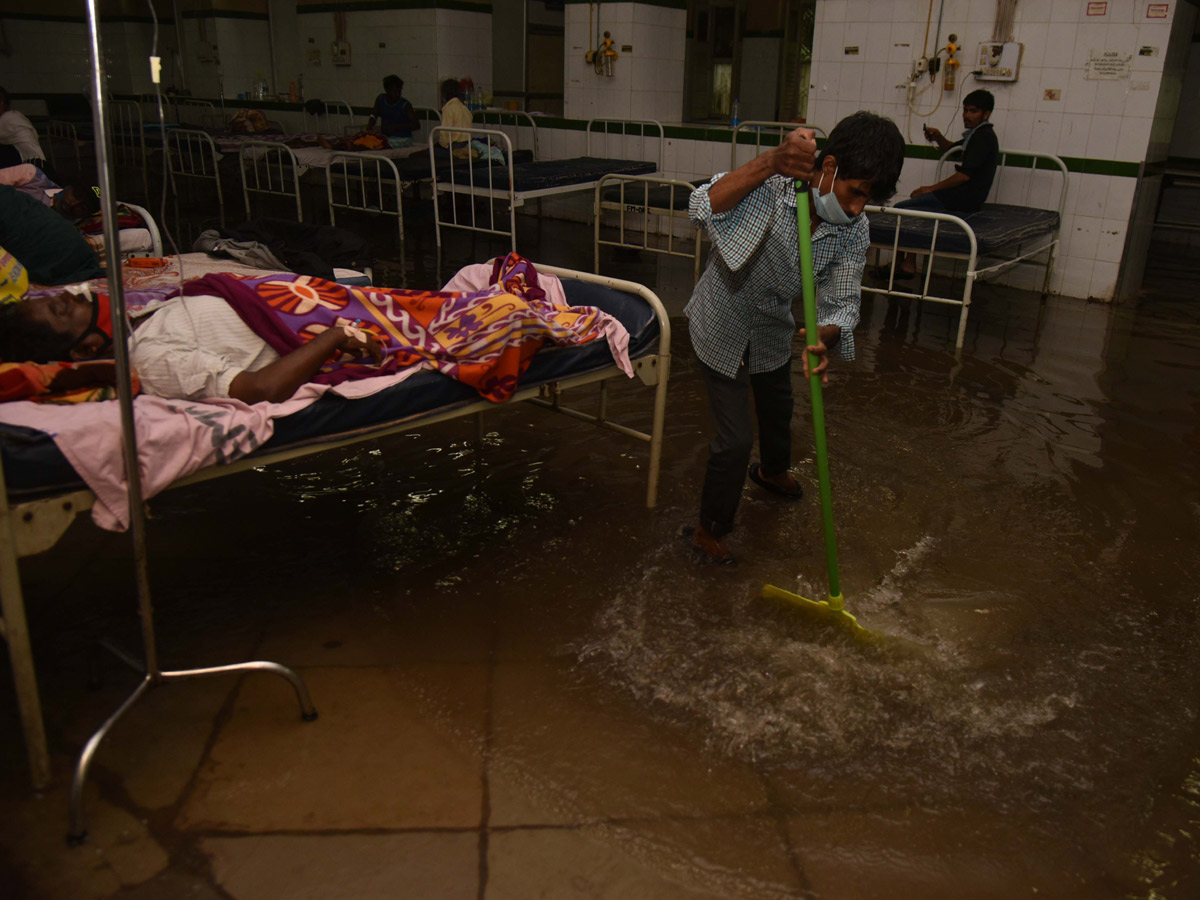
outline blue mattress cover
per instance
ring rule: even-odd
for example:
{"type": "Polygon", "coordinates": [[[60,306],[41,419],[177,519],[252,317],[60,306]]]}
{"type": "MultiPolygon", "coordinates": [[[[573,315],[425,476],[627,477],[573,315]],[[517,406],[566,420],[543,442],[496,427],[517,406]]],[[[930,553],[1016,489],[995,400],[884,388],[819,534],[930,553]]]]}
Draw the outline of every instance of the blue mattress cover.
{"type": "MultiPolygon", "coordinates": [[[[620,184],[614,184],[602,190],[602,203],[619,203],[623,201],[626,208],[632,210],[639,210],[647,206],[656,209],[668,209],[682,211],[688,209],[691,193],[683,188],[666,185],[656,185],[646,182],[629,182],[624,185],[624,196],[620,184]]],[[[693,189],[707,183],[709,179],[698,179],[690,183],[693,189]]]]}
{"type": "MultiPolygon", "coordinates": [[[[983,208],[974,213],[959,217],[964,219],[975,234],[979,255],[986,255],[1002,248],[1056,232],[1060,224],[1058,211],[1003,204],[985,204],[983,208]]],[[[969,254],[970,242],[961,228],[953,223],[906,216],[900,232],[900,248],[930,249],[935,222],[938,226],[936,249],[943,252],[969,254]]],[[[869,215],[871,243],[890,247],[895,239],[896,215],[877,213],[869,215]]]]}
{"type": "MultiPolygon", "coordinates": [[[[270,451],[311,443],[413,416],[469,405],[480,398],[473,388],[438,373],[425,371],[369,397],[350,400],[328,393],[301,411],[275,421],[275,434],[261,448],[270,451]]],[[[9,496],[16,501],[86,487],[48,434],[34,429],[0,423],[0,450],[9,496]]],[[[568,280],[562,281],[570,305],[598,307],[618,319],[630,333],[629,357],[646,356],[657,344],[659,329],[652,308],[637,296],[588,282],[568,280]]],[[[614,364],[606,341],[602,339],[580,346],[550,346],[540,349],[518,383],[522,388],[601,370],[614,364]]]]}
{"type": "MultiPolygon", "coordinates": [[[[432,166],[427,151],[415,156],[396,158],[392,159],[403,181],[410,182],[431,178],[432,166]]],[[[533,161],[533,150],[513,150],[514,166],[533,161]]],[[[500,161],[476,159],[471,162],[471,167],[477,169],[485,169],[491,166],[503,165],[500,161]]],[[[444,177],[443,173],[449,174],[449,159],[439,159],[438,164],[439,177],[444,177]]],[[[467,164],[465,160],[455,160],[456,180],[460,177],[456,171],[466,172],[467,164]]]]}
{"type": "Polygon", "coordinates": [[[657,170],[657,163],[634,160],[627,160],[584,157],[567,159],[513,164],[514,188],[518,193],[573,185],[592,184],[607,174],[650,174],[657,170]]]}

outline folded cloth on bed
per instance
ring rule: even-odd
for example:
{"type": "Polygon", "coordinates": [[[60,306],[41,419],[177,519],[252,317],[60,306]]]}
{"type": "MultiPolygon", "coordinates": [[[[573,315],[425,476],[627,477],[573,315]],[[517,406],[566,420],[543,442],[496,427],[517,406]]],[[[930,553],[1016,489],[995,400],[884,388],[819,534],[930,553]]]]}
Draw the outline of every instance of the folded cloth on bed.
{"type": "MultiPolygon", "coordinates": [[[[154,248],[153,239],[149,230],[141,227],[135,227],[129,228],[123,227],[118,231],[119,243],[121,252],[128,252],[147,251],[154,248]]],[[[84,233],[83,238],[98,256],[104,253],[106,242],[103,232],[96,233],[84,233]]]]}
{"type": "Polygon", "coordinates": [[[215,229],[209,229],[200,233],[193,245],[193,249],[217,256],[236,260],[244,265],[268,270],[274,273],[289,271],[288,267],[279,260],[266,245],[256,241],[243,241],[221,237],[220,232],[215,229]]]}
{"type": "Polygon", "coordinates": [[[271,275],[253,278],[217,274],[185,284],[183,294],[222,296],[252,330],[280,355],[287,355],[329,327],[355,325],[379,342],[386,358],[381,366],[371,366],[342,357],[325,362],[314,381],[330,384],[411,368],[432,369],[473,387],[485,398],[500,403],[511,397],[519,378],[538,349],[545,344],[575,345],[606,337],[615,360],[627,374],[633,375],[627,352],[628,334],[619,322],[596,308],[556,306],[547,300],[532,265],[515,253],[495,265],[494,286],[482,291],[463,293],[349,287],[300,275],[271,275]]]}

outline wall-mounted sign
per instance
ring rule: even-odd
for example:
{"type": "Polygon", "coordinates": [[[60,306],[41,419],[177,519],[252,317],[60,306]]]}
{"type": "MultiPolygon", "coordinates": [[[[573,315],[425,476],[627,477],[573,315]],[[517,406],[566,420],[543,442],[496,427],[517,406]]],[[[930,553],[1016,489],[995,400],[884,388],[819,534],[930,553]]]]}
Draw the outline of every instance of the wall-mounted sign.
{"type": "Polygon", "coordinates": [[[1133,55],[1121,51],[1109,50],[1098,50],[1092,49],[1086,64],[1086,72],[1085,77],[1090,80],[1121,80],[1129,77],[1131,70],[1130,62],[1133,55]]]}
{"type": "Polygon", "coordinates": [[[1155,57],[1159,55],[1159,47],[1148,45],[1143,45],[1139,50],[1139,55],[1145,57],[1155,57]]]}
{"type": "Polygon", "coordinates": [[[859,46],[844,46],[844,55],[859,55],[859,46]]]}
{"type": "Polygon", "coordinates": [[[1086,8],[1086,16],[1103,16],[1107,14],[1107,9],[1108,3],[1104,0],[1104,2],[1088,2],[1086,8]]]}
{"type": "Polygon", "coordinates": [[[1146,18],[1167,18],[1169,14],[1170,3],[1148,3],[1146,13],[1146,18]]]}

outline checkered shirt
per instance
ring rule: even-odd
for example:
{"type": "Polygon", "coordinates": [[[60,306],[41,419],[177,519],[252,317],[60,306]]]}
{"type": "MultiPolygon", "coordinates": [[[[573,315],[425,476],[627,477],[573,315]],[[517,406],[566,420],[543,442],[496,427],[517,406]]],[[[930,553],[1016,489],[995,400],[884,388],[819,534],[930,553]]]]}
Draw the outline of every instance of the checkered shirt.
{"type": "MultiPolygon", "coordinates": [[[[707,266],[685,310],[694,349],[705,365],[733,379],[749,350],[750,373],[773,371],[788,363],[796,327],[791,304],[801,302],[802,283],[797,242],[796,200],[793,180],[779,175],[770,176],[730,211],[713,213],[708,190],[724,174],[720,174],[690,195],[689,217],[706,228],[714,245],[707,266]]],[[[840,339],[832,353],[848,360],[855,358],[853,328],[859,323],[862,279],[870,233],[865,214],[842,227],[820,221],[812,239],[816,280],[818,325],[840,325],[840,339]]]]}

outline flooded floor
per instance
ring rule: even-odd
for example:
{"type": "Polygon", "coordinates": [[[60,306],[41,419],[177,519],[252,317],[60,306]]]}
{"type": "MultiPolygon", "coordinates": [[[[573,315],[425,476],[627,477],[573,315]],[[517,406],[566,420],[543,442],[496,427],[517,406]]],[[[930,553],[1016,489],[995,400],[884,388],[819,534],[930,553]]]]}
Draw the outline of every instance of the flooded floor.
{"type": "MultiPolygon", "coordinates": [[[[263,657],[294,666],[307,680],[321,718],[302,724],[286,684],[263,675],[168,684],[139,703],[102,746],[86,796],[90,843],[66,848],[66,788],[74,753],[136,683],[135,676],[93,645],[98,633],[138,647],[127,538],[78,522],[57,549],[23,566],[57,783],[45,796],[30,795],[13,701],[4,689],[0,777],[0,896],[62,898],[823,898],[1147,898],[1179,900],[1200,896],[1200,615],[1200,306],[1193,291],[1200,265],[1157,246],[1142,301],[1116,308],[981,286],[961,359],[952,353],[957,316],[928,306],[898,318],[882,298],[866,298],[857,361],[837,366],[825,396],[842,587],[850,609],[869,627],[920,645],[920,653],[865,649],[758,595],[765,582],[820,598],[825,578],[805,384],[797,375],[796,470],[808,493],[799,504],[780,503],[748,484],[731,544],[738,568],[696,567],[678,531],[694,520],[706,454],[706,407],[683,319],[677,319],[659,507],[644,509],[646,446],[537,409],[499,408],[486,418],[482,444],[468,419],[167,494],[153,501],[149,538],[163,665],[172,669],[263,657]]],[[[533,260],[590,269],[588,227],[525,221],[519,241],[533,260]]],[[[379,282],[434,287],[438,274],[429,221],[410,216],[405,257],[375,267],[379,282]]],[[[608,258],[603,271],[651,285],[678,317],[691,286],[688,263],[608,258]]],[[[647,426],[651,392],[620,384],[609,399],[614,416],[647,426]]],[[[447,246],[447,272],[505,248],[465,239],[447,246]]]]}

